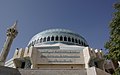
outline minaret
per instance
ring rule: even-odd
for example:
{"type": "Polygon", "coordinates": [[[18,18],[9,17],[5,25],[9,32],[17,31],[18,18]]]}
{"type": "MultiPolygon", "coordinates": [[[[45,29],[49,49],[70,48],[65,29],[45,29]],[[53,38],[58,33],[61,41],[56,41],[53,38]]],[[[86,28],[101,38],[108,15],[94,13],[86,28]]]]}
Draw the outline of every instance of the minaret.
{"type": "Polygon", "coordinates": [[[8,28],[6,33],[7,37],[3,47],[2,51],[0,55],[0,66],[4,66],[6,59],[10,49],[12,43],[14,38],[17,36],[18,32],[16,28],[17,22],[17,21],[9,28],[8,28]]]}

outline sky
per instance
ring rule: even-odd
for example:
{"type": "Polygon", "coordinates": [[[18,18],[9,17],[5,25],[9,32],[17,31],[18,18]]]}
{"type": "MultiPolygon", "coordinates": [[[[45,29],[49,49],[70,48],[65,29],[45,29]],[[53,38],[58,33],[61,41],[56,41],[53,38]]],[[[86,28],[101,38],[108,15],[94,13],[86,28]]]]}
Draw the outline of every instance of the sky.
{"type": "Polygon", "coordinates": [[[84,37],[87,41],[90,47],[104,50],[104,44],[109,38],[109,26],[110,22],[112,19],[114,10],[113,5],[116,1],[114,0],[0,0],[0,51],[2,50],[6,37],[6,30],[17,20],[18,20],[18,24],[17,26],[18,32],[19,32],[17,36],[14,40],[11,47],[7,60],[11,58],[13,55],[16,48],[25,48],[32,37],[36,34],[42,31],[49,29],[59,28],[66,29],[70,30],[84,37]]]}

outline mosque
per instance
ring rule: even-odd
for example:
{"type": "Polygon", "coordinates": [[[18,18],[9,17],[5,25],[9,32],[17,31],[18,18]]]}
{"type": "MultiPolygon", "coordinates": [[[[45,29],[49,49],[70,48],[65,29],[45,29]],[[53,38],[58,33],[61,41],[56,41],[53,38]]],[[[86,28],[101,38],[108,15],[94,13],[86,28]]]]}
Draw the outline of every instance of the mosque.
{"type": "Polygon", "coordinates": [[[104,53],[100,50],[89,47],[89,45],[85,39],[85,38],[78,34],[69,30],[63,29],[50,29],[43,31],[33,36],[26,47],[27,48],[17,48],[12,58],[9,60],[5,62],[5,66],[14,68],[18,69],[21,75],[111,75],[111,73],[113,73],[115,69],[114,65],[111,60],[106,60],[104,57],[104,53]]]}

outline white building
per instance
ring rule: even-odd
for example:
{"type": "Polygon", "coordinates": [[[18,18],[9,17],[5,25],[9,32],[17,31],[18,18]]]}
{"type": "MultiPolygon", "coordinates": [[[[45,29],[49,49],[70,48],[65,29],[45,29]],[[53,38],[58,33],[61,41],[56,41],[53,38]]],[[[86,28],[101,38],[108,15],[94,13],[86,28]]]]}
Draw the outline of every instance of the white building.
{"type": "Polygon", "coordinates": [[[16,49],[13,58],[8,61],[7,61],[5,65],[10,67],[17,68],[18,68],[21,74],[22,75],[61,75],[109,75],[114,71],[114,67],[112,62],[110,60],[108,63],[108,61],[104,59],[102,50],[101,50],[90,48],[86,40],[81,36],[71,31],[63,29],[51,29],[39,33],[34,36],[33,37],[28,44],[29,45],[25,48],[16,49]]]}

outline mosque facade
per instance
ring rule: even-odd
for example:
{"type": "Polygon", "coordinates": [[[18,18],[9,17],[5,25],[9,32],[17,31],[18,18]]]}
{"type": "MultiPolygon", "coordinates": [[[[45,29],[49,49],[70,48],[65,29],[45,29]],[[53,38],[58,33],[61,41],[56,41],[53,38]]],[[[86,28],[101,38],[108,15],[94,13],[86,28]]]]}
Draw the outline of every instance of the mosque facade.
{"type": "Polygon", "coordinates": [[[104,54],[102,51],[102,50],[91,48],[87,42],[85,38],[78,34],[69,30],[63,29],[50,29],[39,33],[32,37],[32,38],[29,42],[26,48],[17,48],[12,58],[5,63],[5,67],[6,66],[14,68],[17,68],[21,74],[22,75],[110,75],[114,72],[115,68],[112,62],[113,61],[107,60],[104,58],[104,54]]]}

